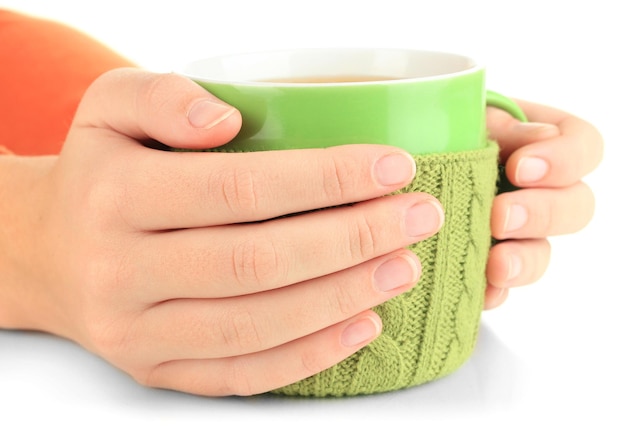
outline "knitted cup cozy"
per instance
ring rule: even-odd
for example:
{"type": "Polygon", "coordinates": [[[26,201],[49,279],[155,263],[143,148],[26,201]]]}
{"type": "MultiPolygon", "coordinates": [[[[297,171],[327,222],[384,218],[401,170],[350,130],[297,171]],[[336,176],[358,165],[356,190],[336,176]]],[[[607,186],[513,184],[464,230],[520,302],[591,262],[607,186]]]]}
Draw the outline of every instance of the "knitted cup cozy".
{"type": "Polygon", "coordinates": [[[443,377],[458,369],[472,354],[476,341],[486,285],[485,269],[491,241],[490,224],[491,207],[496,190],[498,145],[491,141],[485,148],[473,151],[422,155],[416,155],[417,172],[412,184],[401,192],[427,192],[439,199],[445,209],[445,224],[436,235],[411,247],[422,262],[422,275],[417,285],[411,290],[373,309],[382,317],[383,333],[373,342],[338,364],[316,375],[274,391],[272,393],[294,396],[350,396],[391,391],[418,385],[443,377]]]}

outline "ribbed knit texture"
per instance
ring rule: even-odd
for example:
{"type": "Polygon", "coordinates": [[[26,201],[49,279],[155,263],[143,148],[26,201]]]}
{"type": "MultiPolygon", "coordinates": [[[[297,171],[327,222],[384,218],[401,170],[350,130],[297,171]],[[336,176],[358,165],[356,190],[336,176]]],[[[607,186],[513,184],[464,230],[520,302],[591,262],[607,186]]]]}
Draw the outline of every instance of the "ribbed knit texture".
{"type": "Polygon", "coordinates": [[[421,259],[423,272],[418,284],[410,291],[394,298],[374,309],[382,318],[384,325],[382,334],[375,341],[335,366],[309,378],[274,391],[273,393],[296,396],[350,396],[391,391],[418,385],[440,378],[458,369],[471,355],[475,347],[486,285],[485,269],[490,245],[490,212],[496,189],[498,146],[490,141],[486,148],[474,151],[426,155],[416,155],[417,171],[414,181],[402,192],[427,192],[439,199],[445,209],[445,224],[437,235],[410,247],[421,259]]]}

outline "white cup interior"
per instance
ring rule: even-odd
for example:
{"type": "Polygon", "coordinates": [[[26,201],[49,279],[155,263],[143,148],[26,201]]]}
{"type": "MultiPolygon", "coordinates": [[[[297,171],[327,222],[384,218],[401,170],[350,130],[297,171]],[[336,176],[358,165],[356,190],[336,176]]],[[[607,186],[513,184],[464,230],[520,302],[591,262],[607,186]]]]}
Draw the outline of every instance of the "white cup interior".
{"type": "Polygon", "coordinates": [[[215,82],[262,82],[270,80],[305,77],[327,77],[364,75],[394,78],[400,80],[417,80],[436,77],[446,77],[452,75],[465,74],[480,67],[475,61],[465,56],[451,53],[398,49],[302,49],[227,55],[198,60],[185,66],[181,73],[193,79],[215,82]]]}

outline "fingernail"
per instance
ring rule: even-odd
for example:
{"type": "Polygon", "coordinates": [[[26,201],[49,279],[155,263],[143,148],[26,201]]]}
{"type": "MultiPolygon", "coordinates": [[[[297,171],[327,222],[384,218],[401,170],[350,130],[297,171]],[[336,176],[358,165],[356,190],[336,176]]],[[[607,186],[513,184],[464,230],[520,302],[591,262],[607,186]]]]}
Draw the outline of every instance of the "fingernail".
{"type": "Polygon", "coordinates": [[[540,181],[547,173],[549,169],[548,163],[544,159],[533,157],[524,157],[519,160],[515,176],[517,182],[524,183],[531,183],[540,181]]]}
{"type": "Polygon", "coordinates": [[[507,212],[505,221],[504,226],[504,232],[506,233],[515,231],[523,227],[527,223],[528,217],[528,213],[525,207],[520,205],[514,204],[509,207],[507,212]]]}
{"type": "Polygon", "coordinates": [[[559,128],[555,125],[551,124],[534,122],[526,122],[515,125],[515,129],[526,134],[532,134],[537,140],[550,138],[558,136],[560,132],[559,128]]]}
{"type": "Polygon", "coordinates": [[[420,272],[420,267],[413,258],[405,255],[402,255],[385,262],[377,268],[374,274],[374,279],[376,287],[381,291],[386,292],[414,283],[418,279],[420,272]]]}
{"type": "Polygon", "coordinates": [[[406,215],[406,230],[409,236],[414,237],[419,237],[437,232],[440,228],[444,219],[444,213],[441,207],[438,203],[430,201],[426,201],[410,207],[406,215]]]}
{"type": "Polygon", "coordinates": [[[415,161],[410,155],[402,153],[394,153],[383,157],[378,160],[374,167],[375,179],[381,184],[385,186],[396,185],[402,183],[408,183],[414,178],[416,166],[415,161]]]}
{"type": "Polygon", "coordinates": [[[522,261],[520,257],[516,255],[510,255],[508,262],[508,268],[507,281],[517,278],[520,274],[522,270],[522,261]]]}
{"type": "Polygon", "coordinates": [[[382,327],[379,321],[375,320],[371,317],[366,317],[349,325],[342,334],[341,341],[344,346],[353,347],[370,341],[378,336],[382,330],[382,327]]]}
{"type": "Polygon", "coordinates": [[[208,129],[218,124],[233,114],[236,110],[235,108],[209,99],[204,99],[193,104],[187,115],[189,121],[192,126],[196,128],[208,129]]]}

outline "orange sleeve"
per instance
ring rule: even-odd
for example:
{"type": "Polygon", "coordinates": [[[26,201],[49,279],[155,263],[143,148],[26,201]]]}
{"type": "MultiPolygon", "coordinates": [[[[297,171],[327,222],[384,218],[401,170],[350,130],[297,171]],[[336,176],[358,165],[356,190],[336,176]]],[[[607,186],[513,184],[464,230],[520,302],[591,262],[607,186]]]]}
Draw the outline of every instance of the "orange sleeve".
{"type": "Polygon", "coordinates": [[[117,67],[132,66],[131,62],[92,38],[63,24],[0,9],[0,147],[0,155],[8,149],[16,154],[29,155],[57,154],[60,150],[79,102],[84,92],[93,80],[106,71],[117,67]]]}

